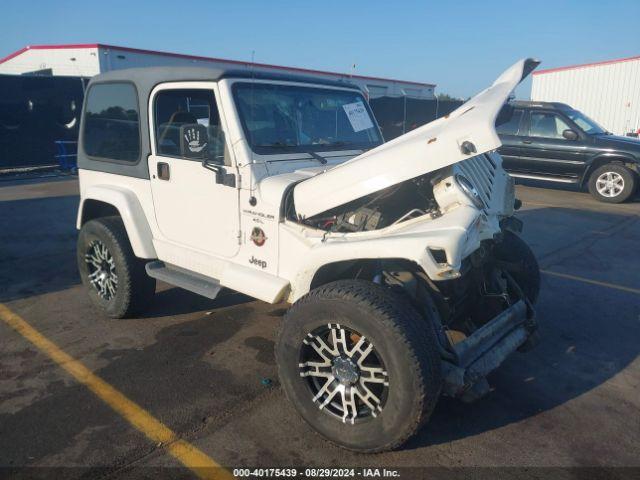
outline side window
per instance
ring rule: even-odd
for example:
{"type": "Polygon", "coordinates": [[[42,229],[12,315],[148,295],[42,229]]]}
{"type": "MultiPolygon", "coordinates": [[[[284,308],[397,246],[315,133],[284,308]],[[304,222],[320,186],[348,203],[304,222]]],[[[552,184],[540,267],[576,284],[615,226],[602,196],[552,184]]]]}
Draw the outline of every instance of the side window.
{"type": "Polygon", "coordinates": [[[204,89],[176,89],[160,91],[155,97],[154,103],[154,122],[157,154],[161,155],[188,159],[201,160],[206,159],[222,164],[228,164],[228,157],[225,147],[225,140],[213,91],[204,89]]]}
{"type": "Polygon", "coordinates": [[[530,117],[530,136],[535,137],[539,137],[559,139],[563,139],[562,132],[565,130],[570,128],[562,118],[556,114],[549,112],[531,112],[530,117]]]}
{"type": "Polygon", "coordinates": [[[136,163],[140,155],[140,141],[138,103],[135,87],[128,83],[110,83],[106,84],[96,84],[91,87],[87,95],[84,117],[83,147],[87,155],[107,159],[136,163]]]}
{"type": "Polygon", "coordinates": [[[519,109],[514,109],[510,110],[504,109],[499,115],[496,122],[496,130],[498,134],[509,135],[518,135],[519,130],[522,117],[523,117],[523,110],[519,109]]]}

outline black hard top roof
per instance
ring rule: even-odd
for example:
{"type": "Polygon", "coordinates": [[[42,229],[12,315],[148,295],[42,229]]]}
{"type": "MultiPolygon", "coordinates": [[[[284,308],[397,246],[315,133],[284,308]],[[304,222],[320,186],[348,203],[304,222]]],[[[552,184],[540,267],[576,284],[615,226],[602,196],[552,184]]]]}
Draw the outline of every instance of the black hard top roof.
{"type": "Polygon", "coordinates": [[[295,82],[346,88],[361,90],[356,85],[344,80],[332,80],[320,77],[289,74],[283,73],[270,73],[258,71],[201,67],[142,67],[116,70],[97,75],[91,79],[90,84],[107,82],[128,81],[135,83],[139,90],[152,90],[157,84],[175,81],[216,81],[227,78],[251,79],[295,82]]]}

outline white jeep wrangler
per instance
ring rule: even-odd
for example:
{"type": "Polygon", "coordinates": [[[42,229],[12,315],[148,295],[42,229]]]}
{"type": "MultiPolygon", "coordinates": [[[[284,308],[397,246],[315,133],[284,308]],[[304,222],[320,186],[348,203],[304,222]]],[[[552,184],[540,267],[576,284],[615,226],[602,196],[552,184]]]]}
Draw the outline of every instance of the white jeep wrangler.
{"type": "Polygon", "coordinates": [[[471,400],[489,391],[485,377],[513,352],[533,346],[536,327],[532,305],[539,294],[539,267],[530,249],[517,235],[521,224],[514,216],[514,181],[502,169],[494,123],[500,109],[518,83],[538,65],[535,60],[522,60],[503,73],[493,84],[452,113],[385,144],[362,92],[348,83],[322,79],[198,68],[147,68],[116,71],[94,77],[89,84],[83,111],[78,154],[81,199],[77,222],[79,230],[77,260],[81,276],[93,302],[112,318],[132,316],[152,302],[157,279],[214,299],[223,286],[270,303],[286,301],[292,305],[284,319],[276,349],[281,385],[301,416],[323,436],[344,447],[364,453],[398,448],[428,419],[441,393],[471,400]]]}

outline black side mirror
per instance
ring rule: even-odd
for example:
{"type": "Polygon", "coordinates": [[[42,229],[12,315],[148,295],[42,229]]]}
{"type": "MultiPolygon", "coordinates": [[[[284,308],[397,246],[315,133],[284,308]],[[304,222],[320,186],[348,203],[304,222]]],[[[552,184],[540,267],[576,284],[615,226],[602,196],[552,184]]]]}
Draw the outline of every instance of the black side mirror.
{"type": "Polygon", "coordinates": [[[569,129],[565,129],[562,133],[562,136],[566,139],[572,141],[574,141],[578,139],[578,134],[573,130],[569,129]]]}
{"type": "Polygon", "coordinates": [[[227,173],[225,167],[220,163],[213,161],[209,159],[205,159],[202,161],[202,165],[205,169],[215,172],[215,177],[216,183],[235,188],[236,185],[235,176],[233,173],[227,173]]]}

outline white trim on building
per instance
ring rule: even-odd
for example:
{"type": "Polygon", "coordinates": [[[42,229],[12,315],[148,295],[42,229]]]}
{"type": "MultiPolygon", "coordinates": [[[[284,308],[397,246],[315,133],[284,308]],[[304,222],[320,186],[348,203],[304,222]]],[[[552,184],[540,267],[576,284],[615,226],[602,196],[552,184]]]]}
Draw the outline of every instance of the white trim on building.
{"type": "Polygon", "coordinates": [[[206,65],[225,68],[250,69],[257,71],[276,71],[324,77],[330,79],[345,79],[356,84],[372,98],[380,96],[406,96],[425,99],[434,99],[435,84],[415,82],[315,70],[311,69],[245,62],[240,61],[180,54],[98,44],[78,44],[74,45],[40,45],[26,47],[0,60],[0,74],[30,74],[36,72],[49,73],[56,76],[77,76],[88,77],[111,70],[136,67],[155,66],[206,65]]]}

